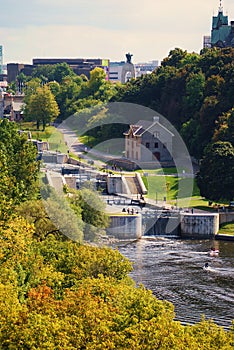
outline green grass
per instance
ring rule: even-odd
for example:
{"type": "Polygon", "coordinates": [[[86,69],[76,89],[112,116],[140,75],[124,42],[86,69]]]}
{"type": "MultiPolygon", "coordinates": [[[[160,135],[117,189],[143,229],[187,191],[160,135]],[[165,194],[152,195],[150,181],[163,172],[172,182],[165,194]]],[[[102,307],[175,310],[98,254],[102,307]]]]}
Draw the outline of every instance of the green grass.
{"type": "Polygon", "coordinates": [[[20,125],[21,130],[30,131],[33,139],[45,141],[49,142],[49,144],[50,150],[55,151],[57,150],[63,153],[67,153],[67,147],[64,140],[63,134],[57,129],[53,126],[47,126],[44,131],[40,129],[38,131],[36,128],[36,124],[31,122],[21,122],[20,125]]]}
{"type": "Polygon", "coordinates": [[[232,222],[228,223],[222,224],[219,230],[218,234],[234,235],[234,222],[232,222]]]}
{"type": "Polygon", "coordinates": [[[155,199],[157,191],[158,200],[163,200],[166,195],[168,200],[175,200],[178,195],[181,198],[186,198],[190,196],[189,189],[193,186],[192,192],[192,196],[196,196],[200,193],[196,185],[194,185],[194,180],[186,178],[180,178],[176,176],[170,176],[166,175],[164,176],[159,175],[155,176],[147,176],[142,178],[146,187],[148,190],[147,198],[155,199]],[[184,191],[182,194],[178,192],[180,186],[180,191],[184,191]]]}
{"type": "Polygon", "coordinates": [[[181,207],[191,207],[203,210],[212,211],[216,210],[208,206],[208,201],[200,196],[200,192],[195,179],[187,178],[180,178],[176,176],[159,176],[161,175],[152,176],[142,177],[144,183],[148,191],[146,197],[154,200],[163,201],[166,196],[167,203],[181,207]]]}

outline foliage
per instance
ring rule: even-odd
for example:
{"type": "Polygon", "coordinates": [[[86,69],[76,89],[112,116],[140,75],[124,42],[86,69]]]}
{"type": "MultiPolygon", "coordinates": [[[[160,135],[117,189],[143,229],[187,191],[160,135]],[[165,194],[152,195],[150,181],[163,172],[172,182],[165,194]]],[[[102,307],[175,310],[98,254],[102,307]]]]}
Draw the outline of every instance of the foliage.
{"type": "Polygon", "coordinates": [[[181,132],[192,155],[199,159],[202,157],[204,148],[211,142],[214,134],[216,135],[216,141],[220,139],[227,141],[232,142],[230,138],[231,131],[223,133],[228,124],[227,122],[228,116],[233,107],[234,84],[233,77],[233,72],[234,48],[229,48],[219,49],[215,48],[202,50],[200,54],[190,53],[181,49],[177,48],[170,51],[168,57],[163,60],[161,66],[150,75],[144,76],[131,81],[118,88],[118,92],[111,100],[116,101],[132,102],[152,108],[163,115],[181,132]],[[217,123],[220,131],[216,133],[217,123]]]}
{"type": "MultiPolygon", "coordinates": [[[[81,244],[85,229],[92,226],[96,231],[106,228],[108,221],[103,209],[103,204],[93,190],[88,188],[66,193],[70,203],[46,187],[41,189],[44,202],[32,199],[38,194],[36,185],[38,170],[36,160],[36,150],[24,135],[20,135],[15,124],[4,120],[0,124],[0,192],[1,196],[0,249],[0,349],[66,349],[70,350],[81,349],[128,349],[145,350],[162,349],[232,350],[234,342],[234,324],[228,332],[208,320],[202,319],[198,324],[182,326],[179,321],[174,321],[175,314],[172,304],[159,300],[148,290],[141,286],[136,286],[128,275],[132,269],[132,264],[116,250],[81,244]],[[61,234],[64,230],[69,233],[71,240],[61,234]]],[[[39,68],[34,73],[35,78],[27,82],[26,109],[39,93],[46,92],[49,101],[54,96],[61,110],[60,118],[64,118],[86,106],[100,105],[110,99],[119,90],[116,99],[140,103],[159,110],[183,132],[194,155],[201,156],[204,147],[212,140],[217,141],[206,148],[198,180],[201,190],[204,194],[208,185],[207,196],[216,197],[233,195],[233,146],[232,142],[233,130],[233,49],[203,50],[200,55],[188,53],[180,49],[170,51],[169,56],[155,73],[121,85],[112,86],[105,80],[103,72],[98,68],[92,73],[90,79],[75,76],[65,65],[49,68],[39,68]]],[[[84,122],[94,126],[106,117],[99,108],[100,115],[91,115],[84,122]]],[[[177,191],[177,182],[169,182],[167,178],[164,190],[177,191]]],[[[46,123],[57,116],[51,115],[37,121],[46,123]]],[[[100,133],[106,133],[108,129],[100,128],[100,133]]],[[[36,107],[39,114],[41,106],[40,102],[36,107]]]]}
{"type": "Polygon", "coordinates": [[[105,211],[105,207],[104,203],[100,198],[98,193],[92,188],[94,187],[88,188],[84,186],[78,191],[72,191],[72,196],[68,197],[72,208],[76,213],[78,209],[81,213],[82,219],[85,224],[84,229],[84,236],[86,240],[94,240],[98,236],[105,233],[105,229],[109,226],[109,218],[105,211]]]}
{"type": "Polygon", "coordinates": [[[0,341],[2,349],[94,349],[166,349],[182,350],[186,349],[213,350],[218,349],[232,350],[234,336],[233,329],[225,331],[211,321],[202,320],[198,324],[183,326],[178,321],[174,321],[174,310],[172,304],[159,300],[148,290],[141,286],[136,287],[128,275],[132,268],[132,264],[116,250],[82,245],[68,240],[62,240],[53,235],[44,236],[41,241],[34,238],[34,225],[28,224],[25,219],[15,216],[0,226],[0,341]]]}
{"type": "Polygon", "coordinates": [[[27,120],[31,121],[35,121],[37,124],[37,130],[42,122],[44,131],[46,124],[52,122],[59,114],[59,109],[56,101],[48,86],[44,84],[44,86],[36,88],[36,91],[30,94],[29,98],[26,98],[25,103],[25,108],[24,113],[27,120]]]}
{"type": "Polygon", "coordinates": [[[201,193],[201,195],[209,199],[217,201],[222,199],[231,200],[234,198],[234,188],[233,184],[234,164],[234,148],[231,143],[219,141],[206,148],[205,154],[202,160],[199,173],[197,179],[198,183],[201,193]]]}
{"type": "Polygon", "coordinates": [[[37,185],[39,165],[36,161],[37,150],[31,142],[28,142],[26,134],[20,134],[15,123],[10,122],[7,120],[2,120],[0,123],[0,169],[1,173],[0,184],[0,192],[1,196],[0,207],[2,214],[14,205],[31,198],[37,195],[37,185]]]}

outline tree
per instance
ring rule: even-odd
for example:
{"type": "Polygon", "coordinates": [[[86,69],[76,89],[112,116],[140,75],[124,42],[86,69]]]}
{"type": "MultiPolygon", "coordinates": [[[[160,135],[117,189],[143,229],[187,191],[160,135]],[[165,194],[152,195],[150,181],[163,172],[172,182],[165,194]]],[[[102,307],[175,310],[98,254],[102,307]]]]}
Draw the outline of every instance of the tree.
{"type": "Polygon", "coordinates": [[[204,73],[200,72],[198,73],[191,73],[187,79],[186,84],[186,90],[185,103],[187,107],[189,113],[195,114],[193,113],[200,109],[203,99],[205,83],[205,78],[204,73]]]}
{"type": "Polygon", "coordinates": [[[21,94],[22,93],[25,86],[25,84],[27,80],[27,78],[25,74],[21,72],[17,77],[17,82],[18,90],[21,94]]]}
{"type": "Polygon", "coordinates": [[[70,77],[75,77],[76,75],[72,69],[70,68],[68,64],[64,62],[65,63],[60,63],[53,66],[53,71],[49,78],[51,78],[48,80],[52,81],[54,80],[58,82],[59,83],[61,83],[64,78],[69,76],[70,77]]]}
{"type": "Polygon", "coordinates": [[[182,63],[187,55],[187,51],[185,51],[179,48],[172,49],[169,53],[168,57],[166,58],[162,61],[162,66],[169,66],[180,67],[182,63]]]}
{"type": "Polygon", "coordinates": [[[88,240],[96,238],[94,236],[102,233],[103,234],[106,232],[104,231],[108,226],[109,222],[109,218],[105,211],[105,205],[103,201],[99,198],[98,193],[93,190],[87,188],[83,188],[75,192],[69,199],[73,210],[81,209],[82,220],[86,224],[84,229],[85,237],[88,240]]]}
{"type": "Polygon", "coordinates": [[[41,123],[42,123],[44,131],[46,124],[52,122],[59,114],[59,109],[56,101],[52,93],[47,85],[42,86],[44,87],[38,87],[34,94],[30,95],[29,99],[25,101],[26,105],[26,109],[25,110],[27,118],[32,121],[36,121],[37,125],[38,130],[41,123]]]}
{"type": "Polygon", "coordinates": [[[5,119],[0,122],[0,150],[1,155],[0,168],[1,173],[0,182],[0,190],[2,215],[6,209],[17,204],[28,199],[35,197],[38,193],[38,180],[39,164],[36,160],[37,152],[36,148],[30,141],[28,143],[27,134],[19,134],[17,126],[14,122],[10,122],[5,119]],[[5,206],[3,205],[4,201],[9,203],[5,206]]]}
{"type": "Polygon", "coordinates": [[[231,142],[234,147],[234,108],[232,108],[232,109],[219,118],[219,120],[217,123],[217,129],[215,130],[214,137],[213,136],[214,141],[227,141],[231,142]]]}
{"type": "Polygon", "coordinates": [[[209,199],[216,201],[224,199],[228,200],[232,200],[234,197],[234,181],[233,177],[234,171],[234,148],[232,144],[228,142],[223,142],[219,141],[211,145],[206,148],[204,156],[201,163],[200,171],[197,178],[197,182],[200,189],[201,195],[209,199]]]}

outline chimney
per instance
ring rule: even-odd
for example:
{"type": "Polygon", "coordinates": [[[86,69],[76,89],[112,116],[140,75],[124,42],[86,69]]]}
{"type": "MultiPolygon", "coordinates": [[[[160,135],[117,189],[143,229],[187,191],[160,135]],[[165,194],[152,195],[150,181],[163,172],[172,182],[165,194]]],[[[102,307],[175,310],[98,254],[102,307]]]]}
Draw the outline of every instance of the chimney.
{"type": "Polygon", "coordinates": [[[154,116],[153,119],[154,122],[159,122],[159,116],[154,116]]]}

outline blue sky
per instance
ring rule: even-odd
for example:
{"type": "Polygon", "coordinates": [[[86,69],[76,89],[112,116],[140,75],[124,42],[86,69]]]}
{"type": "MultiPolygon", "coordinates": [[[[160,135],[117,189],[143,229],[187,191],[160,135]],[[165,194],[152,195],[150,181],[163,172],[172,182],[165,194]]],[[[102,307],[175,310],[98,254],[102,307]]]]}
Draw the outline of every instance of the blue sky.
{"type": "MultiPolygon", "coordinates": [[[[220,0],[142,0],[64,0],[8,0],[2,2],[0,12],[0,45],[3,45],[4,55],[4,63],[14,62],[31,63],[33,58],[54,57],[101,57],[119,61],[124,60],[126,51],[132,53],[134,63],[156,59],[160,60],[167,56],[170,50],[177,47],[191,51],[199,52],[202,47],[202,37],[210,34],[212,14],[217,14],[220,0]]],[[[224,13],[228,12],[229,20],[234,20],[234,0],[223,0],[224,13]]]]}

